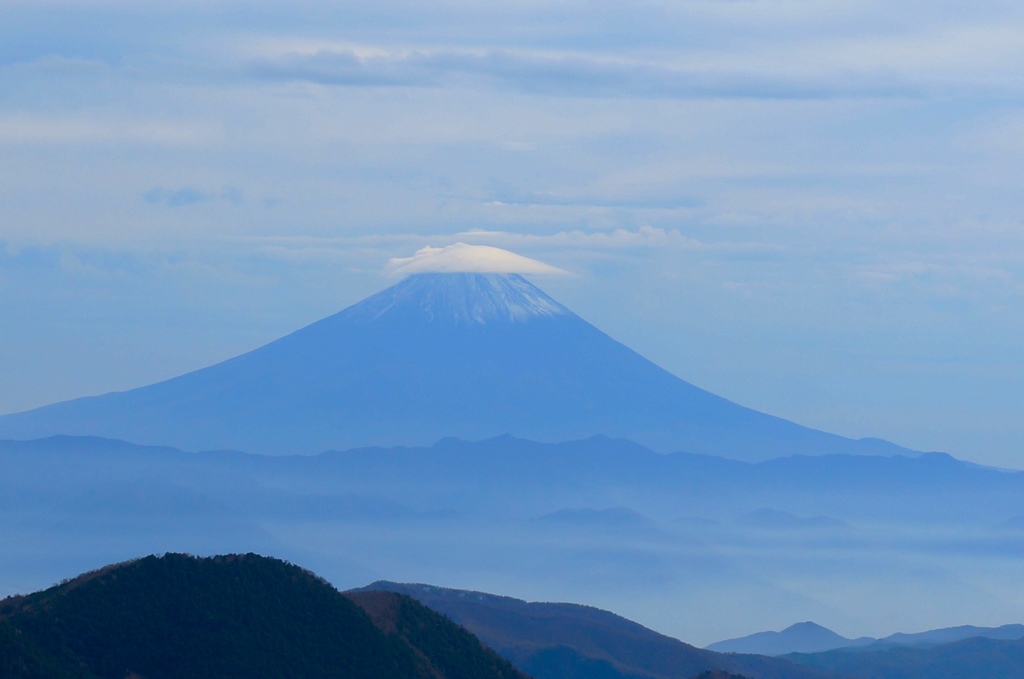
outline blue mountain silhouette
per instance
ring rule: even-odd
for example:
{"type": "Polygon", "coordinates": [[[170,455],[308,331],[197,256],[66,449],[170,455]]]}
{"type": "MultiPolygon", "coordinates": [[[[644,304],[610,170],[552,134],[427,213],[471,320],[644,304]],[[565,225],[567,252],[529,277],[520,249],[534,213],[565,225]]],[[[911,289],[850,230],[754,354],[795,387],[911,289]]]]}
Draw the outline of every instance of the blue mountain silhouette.
{"type": "Polygon", "coordinates": [[[854,440],[818,431],[738,405],[681,380],[598,330],[518,275],[479,274],[418,274],[327,318],[241,356],[162,382],[128,391],[78,399],[0,417],[0,438],[34,438],[59,434],[100,436],[194,450],[226,448],[273,454],[308,453],[359,446],[425,444],[450,436],[476,440],[503,434],[550,441],[576,439],[597,434],[627,438],[665,452],[679,450],[753,461],[793,454],[895,454],[909,451],[876,439],[854,440]]]}

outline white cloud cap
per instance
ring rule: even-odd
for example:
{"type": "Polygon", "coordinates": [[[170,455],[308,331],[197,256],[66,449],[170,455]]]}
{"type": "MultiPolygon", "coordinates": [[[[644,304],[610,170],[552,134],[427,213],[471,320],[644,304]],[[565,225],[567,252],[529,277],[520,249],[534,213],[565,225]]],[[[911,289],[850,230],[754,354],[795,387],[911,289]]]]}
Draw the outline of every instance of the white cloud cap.
{"type": "Polygon", "coordinates": [[[566,275],[566,271],[533,259],[494,246],[470,245],[461,242],[441,248],[424,247],[408,258],[392,258],[387,265],[392,276],[402,276],[419,273],[458,273],[535,274],[566,275]]]}

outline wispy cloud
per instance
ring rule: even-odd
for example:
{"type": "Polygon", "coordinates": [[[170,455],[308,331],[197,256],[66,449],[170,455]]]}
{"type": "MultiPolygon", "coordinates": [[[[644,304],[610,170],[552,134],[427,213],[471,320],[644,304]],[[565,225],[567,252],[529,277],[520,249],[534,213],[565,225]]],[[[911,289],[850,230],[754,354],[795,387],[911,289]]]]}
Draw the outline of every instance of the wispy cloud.
{"type": "Polygon", "coordinates": [[[408,86],[429,87],[499,85],[534,94],[607,98],[671,98],[738,97],[778,99],[810,99],[840,97],[916,96],[921,90],[900,73],[881,71],[837,74],[825,73],[779,73],[718,64],[673,64],[597,55],[524,52],[505,50],[468,51],[444,49],[361,53],[353,49],[323,50],[308,54],[295,53],[249,63],[245,72],[259,79],[303,81],[328,85],[386,87],[408,86]]]}
{"type": "Polygon", "coordinates": [[[166,189],[162,187],[155,187],[141,195],[143,200],[150,204],[162,204],[173,208],[186,206],[206,202],[226,202],[237,206],[243,202],[243,196],[240,189],[232,187],[227,187],[219,191],[207,191],[192,187],[183,187],[175,189],[166,189]]]}
{"type": "Polygon", "coordinates": [[[444,87],[505,86],[527,93],[576,97],[633,98],[745,98],[790,99],[917,97],[967,90],[1022,91],[1024,76],[1012,65],[1024,58],[1024,31],[1012,19],[1007,24],[985,21],[943,24],[883,32],[873,30],[788,32],[783,39],[766,35],[752,36],[746,45],[717,45],[702,40],[648,53],[607,47],[573,51],[530,47],[414,46],[338,43],[319,40],[268,38],[262,45],[257,38],[245,44],[244,71],[254,78],[354,87],[444,87]]]}

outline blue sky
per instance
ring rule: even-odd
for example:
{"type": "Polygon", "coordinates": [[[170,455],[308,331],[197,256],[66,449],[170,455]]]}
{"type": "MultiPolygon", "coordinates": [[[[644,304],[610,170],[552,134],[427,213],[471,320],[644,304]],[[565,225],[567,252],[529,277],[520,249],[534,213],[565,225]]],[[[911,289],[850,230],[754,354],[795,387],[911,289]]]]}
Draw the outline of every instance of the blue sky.
{"type": "Polygon", "coordinates": [[[124,2],[9,0],[0,4],[0,389],[0,413],[147,383],[233,356],[348,305],[389,284],[387,260],[458,242],[506,248],[569,271],[572,276],[534,277],[536,283],[605,331],[691,382],[749,406],[844,435],[883,437],[914,448],[943,450],[981,462],[1024,468],[1024,234],[1021,199],[1024,162],[1024,6],[1009,2],[843,2],[769,1],[424,3],[124,2]]]}

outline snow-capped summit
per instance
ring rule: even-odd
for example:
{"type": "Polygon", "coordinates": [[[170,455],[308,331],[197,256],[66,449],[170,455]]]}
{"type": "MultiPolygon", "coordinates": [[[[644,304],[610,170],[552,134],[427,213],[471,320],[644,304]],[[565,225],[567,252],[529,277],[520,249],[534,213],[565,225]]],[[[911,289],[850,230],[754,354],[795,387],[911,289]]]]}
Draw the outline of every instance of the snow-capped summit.
{"type": "Polygon", "coordinates": [[[578,439],[600,434],[629,439],[665,451],[681,450],[757,461],[789,454],[901,452],[899,447],[879,441],[856,441],[806,428],[738,405],[685,382],[617,342],[568,310],[516,274],[432,273],[413,276],[349,308],[248,353],[173,379],[128,391],[60,403],[0,418],[0,438],[36,438],[58,434],[99,436],[196,450],[226,448],[265,453],[308,453],[370,445],[430,444],[445,436],[474,440],[506,434],[543,441],[578,439]]]}
{"type": "Polygon", "coordinates": [[[421,273],[411,275],[396,285],[366,299],[344,312],[354,320],[372,321],[385,316],[407,316],[420,315],[435,322],[482,324],[497,322],[526,322],[532,318],[557,316],[571,314],[569,310],[517,274],[465,273],[421,273]]]}

